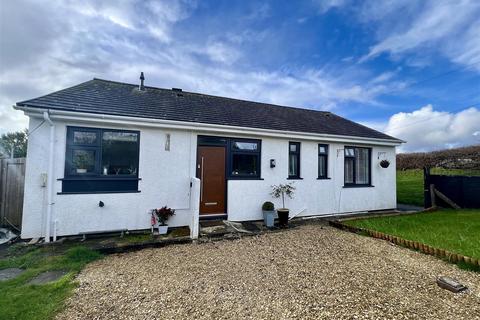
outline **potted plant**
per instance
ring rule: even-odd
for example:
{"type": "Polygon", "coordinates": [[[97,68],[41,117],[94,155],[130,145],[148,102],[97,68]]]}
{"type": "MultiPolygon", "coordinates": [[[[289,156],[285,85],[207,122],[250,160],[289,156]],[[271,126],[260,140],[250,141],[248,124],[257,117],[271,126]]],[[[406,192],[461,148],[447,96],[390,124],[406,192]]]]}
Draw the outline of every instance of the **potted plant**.
{"type": "Polygon", "coordinates": [[[289,210],[289,209],[285,207],[285,198],[286,196],[292,199],[293,197],[294,192],[295,188],[292,183],[288,183],[290,184],[285,184],[273,185],[271,195],[275,198],[282,198],[282,203],[283,207],[282,208],[278,208],[277,211],[279,219],[279,226],[284,227],[288,226],[289,210]]]}
{"type": "Polygon", "coordinates": [[[269,228],[274,227],[275,212],[273,203],[269,201],[263,203],[262,208],[263,215],[264,221],[265,226],[269,228]]]}
{"type": "Polygon", "coordinates": [[[381,160],[380,162],[380,166],[383,168],[388,168],[390,164],[390,162],[389,161],[384,159],[385,160],[381,160]]]}
{"type": "Polygon", "coordinates": [[[158,228],[159,234],[166,234],[168,230],[168,226],[166,223],[169,218],[175,214],[175,210],[167,207],[168,206],[164,206],[164,207],[158,209],[154,209],[154,212],[158,219],[158,228]]]}
{"type": "Polygon", "coordinates": [[[76,155],[74,162],[74,164],[76,168],[76,173],[83,174],[83,173],[87,173],[87,168],[90,162],[88,156],[85,154],[80,153],[76,155]]]}

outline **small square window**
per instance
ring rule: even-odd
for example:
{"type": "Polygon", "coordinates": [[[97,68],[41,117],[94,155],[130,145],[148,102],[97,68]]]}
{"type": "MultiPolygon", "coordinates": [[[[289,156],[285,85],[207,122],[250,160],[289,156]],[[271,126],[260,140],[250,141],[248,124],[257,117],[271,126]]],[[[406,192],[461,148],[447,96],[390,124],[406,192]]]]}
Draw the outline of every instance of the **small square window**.
{"type": "Polygon", "coordinates": [[[326,146],[324,146],[320,145],[319,148],[319,152],[320,154],[324,154],[327,153],[327,150],[326,146]]]}
{"type": "Polygon", "coordinates": [[[345,151],[345,156],[354,157],[355,155],[355,150],[352,148],[346,148],[345,151]]]}
{"type": "Polygon", "coordinates": [[[294,152],[293,153],[297,152],[297,144],[292,144],[294,143],[290,144],[290,152],[294,152]]]}
{"type": "Polygon", "coordinates": [[[230,148],[229,153],[229,168],[228,170],[230,178],[239,179],[251,179],[260,178],[260,158],[261,140],[230,139],[229,142],[230,148]]]}

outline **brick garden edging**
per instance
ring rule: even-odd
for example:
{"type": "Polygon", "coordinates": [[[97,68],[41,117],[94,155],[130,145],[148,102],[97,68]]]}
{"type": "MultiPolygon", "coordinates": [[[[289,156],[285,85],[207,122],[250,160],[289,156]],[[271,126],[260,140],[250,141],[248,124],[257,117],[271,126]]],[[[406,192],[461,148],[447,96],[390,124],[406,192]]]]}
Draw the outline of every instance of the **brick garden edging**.
{"type": "Polygon", "coordinates": [[[473,266],[480,267],[480,259],[470,257],[448,251],[443,249],[439,249],[423,243],[405,239],[373,230],[347,225],[339,221],[329,221],[329,224],[333,227],[355,233],[359,233],[366,234],[372,237],[388,241],[397,245],[419,251],[423,253],[441,258],[453,263],[463,262],[473,266]]]}

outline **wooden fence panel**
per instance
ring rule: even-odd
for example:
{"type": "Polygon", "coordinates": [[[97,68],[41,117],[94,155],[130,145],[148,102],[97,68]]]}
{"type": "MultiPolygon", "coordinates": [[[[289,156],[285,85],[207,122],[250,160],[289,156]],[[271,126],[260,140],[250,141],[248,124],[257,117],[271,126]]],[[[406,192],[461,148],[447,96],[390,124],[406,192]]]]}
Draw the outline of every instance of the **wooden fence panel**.
{"type": "MultiPolygon", "coordinates": [[[[438,190],[462,208],[480,208],[480,176],[460,176],[438,175],[431,175],[429,169],[425,169],[424,172],[425,208],[431,207],[431,197],[428,191],[430,184],[434,184],[436,189],[438,190]]],[[[441,199],[437,199],[437,205],[448,207],[441,199]]]]}
{"type": "Polygon", "coordinates": [[[20,230],[21,228],[23,205],[24,186],[25,176],[25,158],[19,158],[15,159],[2,159],[0,163],[0,225],[7,226],[13,226],[20,230]]]}

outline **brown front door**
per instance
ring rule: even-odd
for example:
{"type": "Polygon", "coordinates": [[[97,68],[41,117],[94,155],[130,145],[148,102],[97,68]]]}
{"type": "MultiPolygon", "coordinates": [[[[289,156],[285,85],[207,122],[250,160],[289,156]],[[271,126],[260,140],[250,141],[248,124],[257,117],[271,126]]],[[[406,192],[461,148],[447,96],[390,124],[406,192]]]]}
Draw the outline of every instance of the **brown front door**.
{"type": "Polygon", "coordinates": [[[225,208],[226,187],[225,172],[225,147],[203,146],[198,147],[197,168],[197,177],[201,180],[200,201],[200,215],[213,214],[222,214],[226,213],[225,208]]]}

